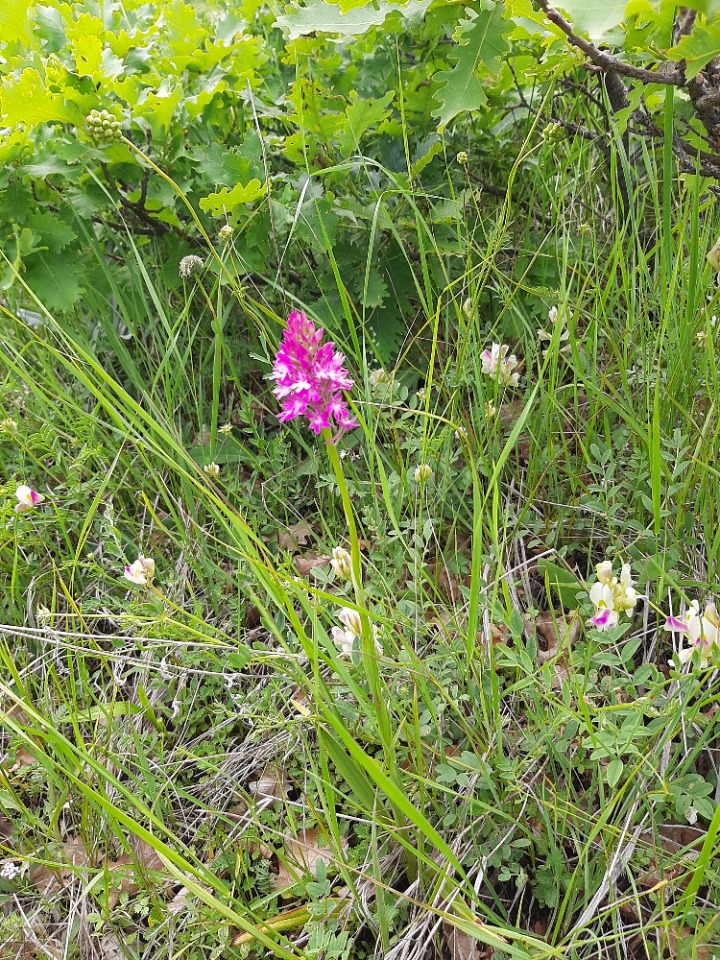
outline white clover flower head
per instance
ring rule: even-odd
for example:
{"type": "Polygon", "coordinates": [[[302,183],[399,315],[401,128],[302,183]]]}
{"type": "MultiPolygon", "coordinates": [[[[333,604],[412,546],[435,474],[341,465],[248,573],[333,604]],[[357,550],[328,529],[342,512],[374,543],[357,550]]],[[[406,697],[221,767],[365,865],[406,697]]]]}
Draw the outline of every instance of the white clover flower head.
{"type": "Polygon", "coordinates": [[[352,565],[350,553],[342,547],[336,545],[331,552],[331,567],[336,576],[341,579],[350,580],[352,573],[352,565]]]}
{"type": "Polygon", "coordinates": [[[137,585],[146,585],[151,582],[155,574],[155,560],[139,555],[137,559],[131,565],[127,565],[124,569],[124,575],[127,580],[137,585]]]}
{"type": "Polygon", "coordinates": [[[207,464],[203,467],[203,469],[206,475],[213,479],[215,479],[219,476],[220,472],[220,468],[218,464],[214,461],[207,464]]]}
{"type": "Polygon", "coordinates": [[[434,472],[428,464],[424,463],[417,466],[414,473],[414,479],[416,484],[423,485],[431,480],[434,476],[434,472]]]}
{"type": "Polygon", "coordinates": [[[220,229],[218,233],[219,239],[224,243],[228,243],[231,241],[234,231],[233,227],[228,224],[224,224],[220,229]]]}
{"type": "Polygon", "coordinates": [[[0,878],[7,881],[12,881],[20,875],[22,869],[12,860],[5,860],[0,867],[0,878]]]}
{"type": "Polygon", "coordinates": [[[43,495],[26,485],[21,485],[16,490],[15,495],[18,501],[15,507],[15,511],[19,513],[26,512],[34,509],[46,499],[43,495]]]}
{"type": "Polygon", "coordinates": [[[179,276],[182,278],[188,278],[199,272],[204,267],[204,260],[198,256],[194,255],[189,255],[181,258],[179,265],[179,276]]]}
{"type": "Polygon", "coordinates": [[[503,386],[518,387],[520,373],[515,369],[519,367],[519,362],[514,354],[508,356],[509,346],[493,343],[491,349],[485,349],[481,355],[482,372],[496,380],[503,386]]]}

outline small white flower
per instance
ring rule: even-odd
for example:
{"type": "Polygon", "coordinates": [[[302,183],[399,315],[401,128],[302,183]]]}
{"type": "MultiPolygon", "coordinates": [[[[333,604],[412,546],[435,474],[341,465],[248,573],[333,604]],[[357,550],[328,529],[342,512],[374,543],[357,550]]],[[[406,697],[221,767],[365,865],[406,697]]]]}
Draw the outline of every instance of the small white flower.
{"type": "Polygon", "coordinates": [[[26,485],[20,485],[16,491],[16,497],[19,502],[15,506],[15,511],[19,513],[32,510],[46,499],[43,495],[26,485]]]}
{"type": "Polygon", "coordinates": [[[498,409],[492,401],[486,401],[484,405],[484,414],[487,419],[491,419],[495,417],[498,413],[498,409]]]}
{"type": "Polygon", "coordinates": [[[1,878],[7,881],[12,881],[21,874],[21,868],[12,860],[6,860],[0,868],[0,878],[1,878]]]}
{"type": "Polygon", "coordinates": [[[393,378],[389,373],[382,368],[376,368],[369,372],[368,377],[368,382],[371,390],[378,386],[380,384],[384,384],[391,383],[393,378]]]}
{"type": "Polygon", "coordinates": [[[607,630],[617,625],[620,613],[624,612],[629,618],[639,598],[632,579],[630,564],[623,564],[619,579],[612,574],[612,561],[606,560],[596,565],[597,582],[592,585],[589,591],[589,598],[597,610],[588,623],[601,631],[607,630]]]}
{"type": "Polygon", "coordinates": [[[219,476],[220,472],[220,468],[218,464],[214,461],[207,464],[202,468],[208,477],[215,479],[219,476]]]}
{"type": "Polygon", "coordinates": [[[502,385],[516,387],[519,382],[519,374],[516,369],[520,365],[515,354],[508,356],[509,346],[493,343],[491,349],[485,349],[481,355],[482,367],[482,372],[496,380],[502,385]]]}
{"type": "Polygon", "coordinates": [[[181,278],[188,278],[201,270],[204,265],[203,259],[195,255],[189,255],[181,258],[179,265],[179,274],[181,278]]]}
{"type": "Polygon", "coordinates": [[[350,657],[353,651],[356,634],[351,631],[343,629],[334,625],[331,630],[331,636],[341,656],[346,657],[350,657]]]}
{"type": "Polygon", "coordinates": [[[389,372],[381,368],[376,368],[368,373],[368,383],[371,395],[376,400],[382,402],[388,402],[392,399],[396,383],[394,371],[389,372]]]}
{"type": "Polygon", "coordinates": [[[351,579],[352,567],[351,556],[349,552],[340,546],[332,548],[331,567],[337,577],[347,580],[351,579]]]}
{"type": "Polygon", "coordinates": [[[430,466],[424,463],[417,466],[414,473],[414,479],[416,484],[420,485],[424,484],[433,478],[434,472],[430,466]]]}
{"type": "Polygon", "coordinates": [[[218,235],[220,240],[224,243],[229,243],[232,238],[234,232],[233,227],[226,223],[224,226],[220,228],[218,235]]]}
{"type": "MultiPolygon", "coordinates": [[[[560,316],[557,306],[553,306],[548,313],[548,317],[551,327],[555,327],[559,323],[561,327],[561,332],[559,336],[560,343],[565,345],[560,347],[560,353],[566,353],[571,350],[571,346],[567,342],[569,338],[569,331],[566,326],[565,316],[560,316]]],[[[542,343],[551,341],[553,337],[552,331],[549,332],[543,329],[539,329],[537,333],[538,340],[542,343]]],[[[550,348],[546,347],[542,352],[543,357],[547,357],[550,348]]]]}
{"type": "Polygon", "coordinates": [[[146,585],[153,579],[155,572],[155,561],[140,554],[134,563],[124,568],[124,575],[126,579],[135,584],[140,585],[146,585]]]}
{"type": "Polygon", "coordinates": [[[467,164],[469,159],[467,151],[459,151],[456,157],[457,163],[463,165],[467,164]]]}
{"type": "Polygon", "coordinates": [[[700,666],[703,670],[709,665],[711,653],[720,649],[720,619],[714,603],[707,604],[702,615],[700,615],[698,602],[694,600],[682,618],[668,617],[665,624],[665,629],[671,632],[680,632],[689,638],[691,645],[678,651],[678,658],[682,664],[690,662],[696,649],[700,654],[700,666]]]}
{"type": "Polygon", "coordinates": [[[6,418],[0,421],[0,432],[13,433],[17,431],[18,427],[17,421],[11,418],[6,418]]]}
{"type": "MultiPolygon", "coordinates": [[[[338,615],[338,619],[343,623],[345,630],[335,626],[331,629],[331,635],[342,657],[350,657],[354,648],[356,638],[362,637],[362,624],[360,615],[357,611],[350,608],[343,608],[338,615]]],[[[372,629],[375,642],[375,651],[380,656],[383,652],[379,642],[379,628],[373,624],[372,629]]]]}
{"type": "Polygon", "coordinates": [[[231,423],[226,423],[219,428],[219,433],[225,436],[232,434],[233,427],[231,423]]]}
{"type": "Polygon", "coordinates": [[[472,319],[474,315],[472,297],[467,297],[462,305],[462,312],[468,320],[472,319]]]}
{"type": "Polygon", "coordinates": [[[362,632],[362,623],[360,613],[352,608],[342,608],[337,618],[343,623],[345,627],[355,635],[360,635],[362,632]]]}

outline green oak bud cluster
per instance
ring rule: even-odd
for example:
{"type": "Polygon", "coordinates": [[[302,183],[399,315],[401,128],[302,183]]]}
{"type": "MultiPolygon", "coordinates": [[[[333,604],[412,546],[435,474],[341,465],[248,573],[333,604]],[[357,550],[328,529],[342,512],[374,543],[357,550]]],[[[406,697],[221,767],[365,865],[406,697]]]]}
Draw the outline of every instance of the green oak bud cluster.
{"type": "Polygon", "coordinates": [[[108,143],[120,139],[122,135],[122,121],[118,120],[110,113],[104,109],[102,111],[94,110],[89,113],[86,118],[86,125],[89,133],[95,141],[108,143]]]}

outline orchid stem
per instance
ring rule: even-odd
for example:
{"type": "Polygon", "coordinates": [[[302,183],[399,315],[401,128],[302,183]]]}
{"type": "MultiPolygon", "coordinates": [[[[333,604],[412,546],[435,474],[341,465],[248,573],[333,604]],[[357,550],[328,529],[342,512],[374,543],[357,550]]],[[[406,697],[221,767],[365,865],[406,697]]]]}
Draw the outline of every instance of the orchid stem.
{"type": "MultiPolygon", "coordinates": [[[[323,429],[322,434],[340,493],[350,542],[351,576],[356,605],[360,615],[362,630],[361,647],[363,668],[367,677],[376,712],[380,740],[386,765],[391,778],[399,788],[403,790],[393,746],[391,718],[383,695],[375,645],[375,639],[366,605],[362,577],[361,550],[350,496],[343,470],[341,459],[330,429],[323,429]]],[[[406,831],[408,825],[404,813],[390,800],[396,826],[399,831],[406,831]]],[[[415,878],[418,864],[406,848],[406,869],[410,880],[415,878]]]]}

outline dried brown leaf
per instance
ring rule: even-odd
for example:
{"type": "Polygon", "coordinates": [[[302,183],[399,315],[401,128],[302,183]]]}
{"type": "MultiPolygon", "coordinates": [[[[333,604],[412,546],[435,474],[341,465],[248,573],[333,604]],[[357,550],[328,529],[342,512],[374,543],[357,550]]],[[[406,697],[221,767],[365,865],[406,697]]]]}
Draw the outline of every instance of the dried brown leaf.
{"type": "Polygon", "coordinates": [[[292,552],[305,545],[312,536],[312,531],[305,521],[299,521],[299,522],[279,531],[277,535],[278,543],[280,549],[292,552]]]}
{"type": "Polygon", "coordinates": [[[579,637],[581,624],[579,617],[555,611],[540,611],[534,622],[526,620],[525,625],[528,632],[534,628],[538,643],[537,657],[540,665],[556,657],[552,686],[556,690],[561,689],[563,681],[568,677],[570,666],[569,651],[579,637]]]}
{"type": "Polygon", "coordinates": [[[272,797],[273,801],[272,806],[281,806],[286,797],[287,792],[290,787],[290,783],[282,769],[276,765],[268,765],[257,780],[251,781],[249,785],[249,791],[256,801],[262,801],[272,797]]]}
{"type": "Polygon", "coordinates": [[[456,927],[445,919],[442,923],[442,935],[450,960],[478,960],[478,941],[456,927]]]}
{"type": "Polygon", "coordinates": [[[190,892],[187,887],[181,887],[181,888],[167,905],[168,914],[175,915],[185,910],[186,906],[187,898],[190,892]]]}
{"type": "Polygon", "coordinates": [[[303,554],[299,554],[293,557],[293,563],[298,573],[302,576],[306,577],[312,575],[312,571],[327,565],[330,561],[330,556],[326,555],[322,555],[309,551],[303,554]]]}
{"type": "Polygon", "coordinates": [[[657,836],[651,829],[640,834],[640,841],[645,843],[650,852],[650,865],[648,870],[638,877],[638,883],[648,890],[662,883],[679,878],[679,886],[686,887],[690,880],[691,874],[689,868],[697,857],[706,835],[702,829],[689,825],[665,824],[657,828],[657,836]],[[681,855],[682,849],[691,848],[681,855]]]}
{"type": "Polygon", "coordinates": [[[116,936],[112,933],[107,933],[99,942],[100,957],[104,960],[125,960],[126,954],[123,950],[116,936]]]}
{"type": "Polygon", "coordinates": [[[579,635],[580,629],[580,622],[578,617],[567,618],[562,613],[554,611],[540,611],[535,619],[534,624],[538,640],[538,658],[541,664],[556,655],[560,647],[572,646],[579,635]]]}
{"type": "Polygon", "coordinates": [[[27,750],[23,747],[20,747],[15,754],[15,762],[11,768],[13,772],[18,770],[26,766],[32,766],[38,763],[37,759],[27,750]]]}
{"type": "Polygon", "coordinates": [[[122,893],[126,893],[130,896],[134,896],[139,890],[138,879],[149,871],[164,871],[164,864],[154,848],[144,840],[135,839],[131,842],[132,852],[123,854],[114,861],[108,861],[106,865],[110,877],[107,898],[111,910],[118,902],[122,893]]]}
{"type": "Polygon", "coordinates": [[[60,863],[51,866],[43,865],[36,867],[30,874],[31,883],[43,894],[50,896],[60,891],[75,874],[75,868],[87,865],[89,858],[85,846],[80,838],[75,837],[70,839],[63,844],[59,855],[60,863]]]}
{"type": "Polygon", "coordinates": [[[333,851],[324,843],[318,827],[301,831],[298,837],[286,837],[284,856],[280,861],[277,875],[273,875],[272,882],[276,890],[281,890],[307,876],[315,876],[317,863],[321,860],[330,865],[334,859],[333,851]]]}

